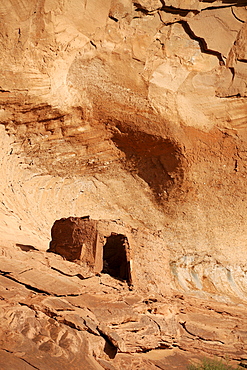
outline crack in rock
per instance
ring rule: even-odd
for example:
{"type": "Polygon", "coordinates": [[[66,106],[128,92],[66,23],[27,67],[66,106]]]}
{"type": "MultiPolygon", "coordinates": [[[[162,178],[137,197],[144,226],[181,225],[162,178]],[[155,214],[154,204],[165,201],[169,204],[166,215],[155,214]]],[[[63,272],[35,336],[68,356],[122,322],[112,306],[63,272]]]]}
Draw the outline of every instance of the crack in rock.
{"type": "MultiPolygon", "coordinates": [[[[12,272],[7,273],[2,271],[0,271],[0,274],[9,279],[16,282],[21,285],[25,286],[27,289],[32,291],[38,293],[44,294],[51,295],[49,292],[36,288],[22,282],[21,282],[17,279],[7,274],[9,274],[12,272]]],[[[29,271],[28,269],[27,271],[29,271]]]]}
{"type": "Polygon", "coordinates": [[[213,55],[217,57],[219,61],[220,65],[225,65],[225,63],[221,53],[217,51],[209,49],[206,42],[204,38],[198,37],[192,30],[189,25],[186,21],[180,21],[180,22],[182,25],[184,30],[189,37],[193,40],[197,41],[200,47],[202,53],[213,55]]]}
{"type": "Polygon", "coordinates": [[[196,338],[197,339],[207,342],[222,344],[223,344],[225,343],[219,340],[216,340],[206,339],[191,332],[186,328],[186,322],[182,322],[184,323],[180,323],[180,324],[188,334],[196,338]]]}
{"type": "Polygon", "coordinates": [[[2,350],[13,355],[15,357],[21,360],[22,361],[23,361],[34,368],[35,369],[39,370],[41,369],[37,367],[29,362],[23,358],[21,357],[15,356],[15,353],[4,348],[1,348],[1,350],[2,350]]]}

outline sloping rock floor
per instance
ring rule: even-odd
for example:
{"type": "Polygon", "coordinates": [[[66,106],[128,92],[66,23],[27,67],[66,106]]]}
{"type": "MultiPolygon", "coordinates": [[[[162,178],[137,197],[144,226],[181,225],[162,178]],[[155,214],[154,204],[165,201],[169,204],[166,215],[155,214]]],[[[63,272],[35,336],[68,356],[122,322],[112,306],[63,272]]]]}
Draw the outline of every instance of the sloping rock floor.
{"type": "Polygon", "coordinates": [[[186,369],[189,363],[206,355],[228,356],[239,362],[247,356],[247,326],[246,307],[242,305],[231,305],[173,293],[170,297],[152,294],[146,296],[141,291],[131,290],[127,284],[106,274],[88,277],[87,267],[66,261],[60,256],[50,253],[35,250],[30,246],[15,245],[0,248],[0,370],[27,370],[31,369],[48,370],[64,369],[109,370],[140,369],[144,370],[171,369],[186,369]]]}

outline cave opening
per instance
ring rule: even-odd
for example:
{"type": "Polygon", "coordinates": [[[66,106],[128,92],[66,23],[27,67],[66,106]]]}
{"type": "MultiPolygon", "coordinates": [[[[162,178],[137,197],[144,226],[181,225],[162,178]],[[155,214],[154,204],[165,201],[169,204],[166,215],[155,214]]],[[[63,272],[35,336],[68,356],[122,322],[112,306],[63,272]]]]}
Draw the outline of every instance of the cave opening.
{"type": "Polygon", "coordinates": [[[110,237],[106,237],[106,242],[103,247],[103,268],[102,273],[106,273],[115,278],[121,280],[126,281],[130,286],[132,281],[131,276],[130,262],[129,253],[129,245],[128,240],[126,236],[122,234],[111,233],[110,237]]]}

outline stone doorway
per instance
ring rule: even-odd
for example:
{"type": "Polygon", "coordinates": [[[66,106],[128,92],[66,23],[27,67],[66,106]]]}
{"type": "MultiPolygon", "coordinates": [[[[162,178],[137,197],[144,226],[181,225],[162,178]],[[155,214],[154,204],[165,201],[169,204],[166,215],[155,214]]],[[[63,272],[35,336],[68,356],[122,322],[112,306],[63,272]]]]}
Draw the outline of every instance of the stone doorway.
{"type": "Polygon", "coordinates": [[[105,237],[106,241],[103,247],[103,268],[102,273],[106,273],[110,275],[115,278],[126,281],[130,286],[132,281],[131,276],[130,262],[129,253],[129,245],[127,237],[122,234],[111,233],[110,237],[105,237]]]}

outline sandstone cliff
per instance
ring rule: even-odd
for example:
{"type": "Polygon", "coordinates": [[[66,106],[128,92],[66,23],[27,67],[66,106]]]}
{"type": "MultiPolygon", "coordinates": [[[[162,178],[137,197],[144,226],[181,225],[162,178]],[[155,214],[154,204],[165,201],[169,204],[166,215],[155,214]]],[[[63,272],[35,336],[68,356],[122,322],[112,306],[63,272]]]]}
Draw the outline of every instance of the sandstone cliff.
{"type": "MultiPolygon", "coordinates": [[[[149,358],[124,359],[127,354],[165,347],[200,350],[221,355],[228,352],[231,357],[239,360],[246,356],[246,332],[243,313],[247,298],[247,256],[246,252],[247,226],[246,208],[247,144],[247,11],[245,1],[151,0],[4,0],[0,6],[0,59],[0,166],[1,170],[0,193],[0,239],[2,247],[1,267],[3,291],[0,296],[3,302],[3,333],[9,328],[9,347],[2,345],[7,361],[24,361],[26,368],[60,368],[65,358],[77,369],[82,359],[75,348],[84,348],[87,355],[85,369],[117,369],[133,361],[130,368],[165,368],[166,363],[151,363],[149,358]],[[49,245],[51,228],[55,220],[68,216],[80,217],[86,215],[113,225],[107,228],[133,238],[133,273],[136,277],[133,291],[110,278],[110,282],[101,282],[107,275],[89,277],[84,282],[82,272],[75,267],[57,268],[46,254],[49,245]],[[110,285],[107,299],[115,304],[117,291],[123,312],[127,306],[132,310],[127,319],[122,318],[115,324],[111,319],[102,330],[103,314],[97,315],[90,297],[97,293],[103,301],[102,285],[110,285]],[[109,353],[103,358],[104,346],[110,341],[112,351],[120,351],[116,357],[109,353]],[[51,290],[51,281],[55,276],[60,281],[61,291],[51,290]],[[74,344],[63,352],[67,335],[74,344]],[[118,337],[108,333],[109,327],[115,325],[118,337]],[[80,304],[83,294],[90,295],[86,305],[80,304]],[[52,328],[45,334],[40,332],[44,323],[52,328]],[[35,360],[47,353],[42,366],[35,360]],[[23,317],[23,328],[13,317],[23,317]],[[21,355],[27,346],[31,346],[30,354],[21,355]],[[139,336],[131,338],[127,333],[137,331],[139,336]],[[66,296],[78,295],[78,303],[66,296]],[[45,335],[45,340],[40,342],[35,335],[45,335]],[[92,349],[94,343],[89,334],[100,342],[92,349]],[[195,314],[196,309],[201,312],[202,322],[195,314]],[[43,268],[45,277],[43,282],[39,273],[43,268]],[[222,326],[217,329],[217,322],[223,317],[222,326]],[[89,329],[88,318],[93,321],[93,329],[89,329]],[[9,293],[20,289],[20,295],[9,293]],[[134,327],[127,326],[133,321],[134,327]]],[[[22,366],[13,362],[13,369],[22,366]]]]}

